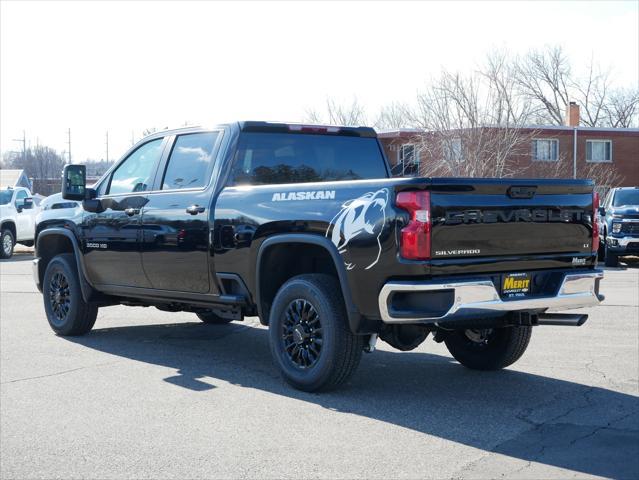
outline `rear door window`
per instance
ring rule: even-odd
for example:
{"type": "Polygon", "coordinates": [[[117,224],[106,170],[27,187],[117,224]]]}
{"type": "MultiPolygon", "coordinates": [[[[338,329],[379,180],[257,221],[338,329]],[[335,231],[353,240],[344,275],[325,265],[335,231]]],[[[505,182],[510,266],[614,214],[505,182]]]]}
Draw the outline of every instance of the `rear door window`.
{"type": "Polygon", "coordinates": [[[207,132],[182,135],[177,137],[170,155],[163,179],[161,189],[168,190],[190,188],[201,188],[207,186],[210,176],[210,168],[213,163],[213,151],[220,132],[207,132]]]}
{"type": "Polygon", "coordinates": [[[236,155],[231,183],[236,185],[249,184],[257,185],[264,184],[278,184],[383,178],[387,177],[385,162],[376,138],[305,134],[246,132],[241,135],[236,155]]]}

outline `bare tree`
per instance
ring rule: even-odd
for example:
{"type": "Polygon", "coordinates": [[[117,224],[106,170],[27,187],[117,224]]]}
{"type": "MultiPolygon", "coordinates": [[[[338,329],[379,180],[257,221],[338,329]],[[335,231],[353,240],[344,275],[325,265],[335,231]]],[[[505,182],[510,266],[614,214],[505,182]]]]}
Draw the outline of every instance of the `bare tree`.
{"type": "Polygon", "coordinates": [[[36,145],[35,147],[26,149],[26,152],[6,152],[3,157],[1,168],[8,168],[23,169],[32,182],[32,189],[33,193],[38,193],[47,195],[59,190],[60,186],[62,170],[65,164],[65,158],[49,146],[36,145]]]}
{"type": "Polygon", "coordinates": [[[570,64],[561,47],[557,46],[541,50],[531,50],[522,58],[518,58],[514,61],[513,70],[514,78],[522,94],[536,106],[535,113],[539,123],[549,123],[559,125],[563,124],[563,115],[572,98],[569,91],[572,85],[570,64]]]}
{"type": "Polygon", "coordinates": [[[490,59],[486,68],[480,73],[465,75],[443,71],[439,77],[432,80],[425,90],[417,97],[417,106],[412,114],[413,125],[428,132],[423,136],[419,146],[422,160],[420,173],[426,175],[443,175],[485,177],[506,177],[518,173],[518,157],[529,153],[530,140],[535,132],[521,127],[526,125],[530,111],[528,103],[517,98],[517,91],[507,69],[507,64],[502,56],[496,55],[490,59]]]}
{"type": "Polygon", "coordinates": [[[607,95],[609,88],[608,72],[602,72],[598,66],[596,66],[593,59],[591,60],[587,74],[581,81],[573,81],[572,85],[575,91],[573,95],[580,106],[580,110],[581,122],[588,126],[594,127],[599,126],[606,120],[606,111],[605,106],[608,99],[607,95]]]}
{"type": "Polygon", "coordinates": [[[349,104],[338,103],[335,99],[327,98],[324,112],[313,109],[307,109],[305,121],[318,124],[325,123],[333,125],[356,126],[362,126],[367,125],[367,116],[364,108],[355,97],[349,104]]]}
{"type": "Polygon", "coordinates": [[[598,187],[607,189],[611,187],[620,185],[624,178],[615,165],[599,163],[584,163],[586,164],[579,165],[577,173],[578,178],[590,179],[594,181],[595,185],[598,187]]]}
{"type": "Polygon", "coordinates": [[[25,153],[10,152],[6,154],[3,163],[4,167],[23,169],[28,177],[36,181],[40,180],[55,179],[59,178],[65,163],[64,158],[53,149],[47,146],[37,145],[36,147],[28,148],[25,153]]]}
{"type": "MultiPolygon", "coordinates": [[[[624,178],[614,164],[606,163],[584,162],[580,161],[577,166],[577,170],[576,174],[577,178],[588,179],[593,180],[597,187],[606,189],[621,183],[624,178]]],[[[527,176],[535,178],[573,178],[573,159],[561,153],[557,161],[536,161],[531,163],[523,173],[527,176]]]]}
{"type": "Polygon", "coordinates": [[[411,122],[410,107],[405,104],[397,102],[393,102],[387,105],[386,105],[381,108],[374,125],[375,129],[399,130],[397,129],[412,127],[411,122]]]}
{"type": "Polygon", "coordinates": [[[592,58],[583,76],[575,74],[567,57],[559,45],[541,50],[532,50],[522,57],[515,58],[512,62],[512,73],[521,95],[529,101],[534,108],[534,121],[539,124],[549,124],[560,125],[564,124],[564,115],[571,101],[576,101],[580,106],[581,121],[584,125],[594,127],[629,127],[637,123],[637,105],[639,101],[639,90],[613,90],[609,74],[592,58]]]}
{"type": "Polygon", "coordinates": [[[639,91],[628,89],[617,89],[610,93],[608,100],[603,107],[611,127],[616,128],[628,128],[638,124],[637,119],[639,115],[639,91]]]}

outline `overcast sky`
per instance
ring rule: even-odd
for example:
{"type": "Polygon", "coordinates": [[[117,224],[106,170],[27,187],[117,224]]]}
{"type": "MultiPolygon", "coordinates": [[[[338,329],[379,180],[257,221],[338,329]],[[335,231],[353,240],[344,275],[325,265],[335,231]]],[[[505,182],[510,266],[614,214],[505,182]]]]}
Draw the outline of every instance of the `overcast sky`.
{"type": "Polygon", "coordinates": [[[299,121],[309,108],[323,105],[327,96],[350,101],[355,96],[371,112],[392,101],[411,101],[426,79],[443,68],[473,70],[489,50],[498,48],[517,53],[548,44],[561,44],[578,69],[593,56],[610,69],[618,85],[637,86],[639,74],[639,1],[613,2],[453,2],[447,3],[425,2],[233,2],[34,2],[2,1],[0,8],[0,150],[20,150],[17,139],[26,129],[27,140],[66,150],[66,130],[71,127],[73,162],[105,157],[105,131],[109,131],[111,159],[119,157],[144,128],[222,122],[240,119],[299,121]]]}

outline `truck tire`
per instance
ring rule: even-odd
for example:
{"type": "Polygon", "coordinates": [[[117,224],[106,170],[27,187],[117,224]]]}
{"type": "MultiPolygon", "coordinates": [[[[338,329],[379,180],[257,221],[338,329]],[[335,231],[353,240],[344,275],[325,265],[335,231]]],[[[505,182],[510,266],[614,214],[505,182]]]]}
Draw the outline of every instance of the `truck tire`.
{"type": "Polygon", "coordinates": [[[12,232],[8,229],[2,229],[0,237],[0,258],[5,259],[9,259],[13,254],[15,243],[15,239],[12,232]]]}
{"type": "Polygon", "coordinates": [[[49,324],[55,333],[62,336],[76,336],[88,333],[92,328],[96,320],[98,307],[93,303],[88,303],[83,300],[74,254],[61,254],[54,257],[47,266],[43,281],[43,297],[45,310],[49,324]]]}
{"type": "Polygon", "coordinates": [[[618,267],[619,262],[618,258],[618,255],[610,251],[608,247],[606,245],[605,250],[605,266],[608,267],[618,267]]]}
{"type": "Polygon", "coordinates": [[[196,313],[197,317],[204,323],[209,324],[215,324],[219,325],[231,323],[232,319],[228,318],[224,318],[219,316],[214,313],[209,311],[210,312],[202,312],[196,313]]]}
{"type": "Polygon", "coordinates": [[[275,362],[278,366],[284,379],[295,388],[310,392],[330,390],[345,382],[353,373],[359,364],[364,346],[363,337],[355,335],[350,331],[341,291],[338,280],[328,275],[318,274],[306,274],[291,278],[277,291],[270,313],[269,330],[271,351],[275,362]]]}
{"type": "Polygon", "coordinates": [[[456,330],[448,334],[445,340],[446,347],[455,359],[467,368],[478,370],[496,370],[504,368],[516,362],[524,353],[529,343],[531,337],[532,327],[527,326],[475,330],[456,330]]]}

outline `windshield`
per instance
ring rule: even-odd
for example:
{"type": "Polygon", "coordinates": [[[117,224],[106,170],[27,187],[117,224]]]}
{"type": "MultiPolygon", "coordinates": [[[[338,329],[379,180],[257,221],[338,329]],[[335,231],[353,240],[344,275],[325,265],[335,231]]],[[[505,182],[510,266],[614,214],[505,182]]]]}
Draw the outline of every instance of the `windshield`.
{"type": "Polygon", "coordinates": [[[639,189],[634,189],[632,190],[620,190],[615,193],[613,201],[612,206],[615,207],[630,205],[639,205],[639,189]]]}
{"type": "Polygon", "coordinates": [[[3,190],[5,191],[0,191],[0,205],[4,205],[8,204],[11,200],[13,194],[13,190],[3,190]]]}

